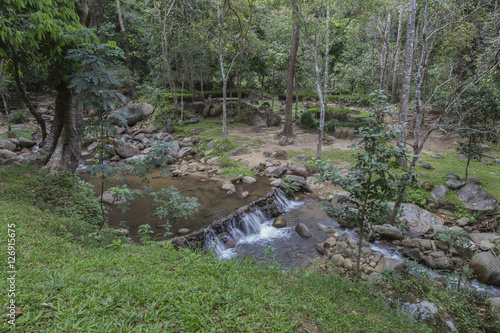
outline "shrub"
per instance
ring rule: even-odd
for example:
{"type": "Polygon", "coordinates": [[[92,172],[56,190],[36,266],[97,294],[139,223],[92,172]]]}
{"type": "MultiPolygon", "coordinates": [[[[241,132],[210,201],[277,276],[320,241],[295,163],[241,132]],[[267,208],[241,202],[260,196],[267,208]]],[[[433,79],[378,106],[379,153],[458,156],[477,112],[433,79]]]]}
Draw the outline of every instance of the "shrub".
{"type": "Polygon", "coordinates": [[[313,111],[306,111],[301,114],[299,119],[299,123],[301,127],[308,129],[316,129],[318,126],[318,122],[315,118],[315,112],[313,111]]]}

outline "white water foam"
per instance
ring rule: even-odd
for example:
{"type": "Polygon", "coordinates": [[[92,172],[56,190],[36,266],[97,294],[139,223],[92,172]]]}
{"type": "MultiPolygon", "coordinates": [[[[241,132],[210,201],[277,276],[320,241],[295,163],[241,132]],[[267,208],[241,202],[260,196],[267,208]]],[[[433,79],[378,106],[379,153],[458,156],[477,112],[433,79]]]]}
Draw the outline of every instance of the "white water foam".
{"type": "MultiPolygon", "coordinates": [[[[208,248],[220,258],[225,259],[229,259],[235,257],[238,252],[238,247],[244,244],[262,244],[264,245],[272,240],[283,239],[290,237],[293,233],[292,228],[288,227],[282,228],[278,228],[272,227],[273,220],[267,220],[261,210],[256,210],[255,212],[249,213],[244,213],[240,222],[236,226],[234,222],[227,226],[228,232],[221,236],[218,236],[210,229],[205,237],[205,242],[208,248]],[[235,247],[226,247],[224,241],[228,242],[236,243],[235,247]]],[[[304,203],[287,199],[285,195],[282,191],[277,191],[274,199],[281,210],[285,212],[299,207],[304,203]]]]}

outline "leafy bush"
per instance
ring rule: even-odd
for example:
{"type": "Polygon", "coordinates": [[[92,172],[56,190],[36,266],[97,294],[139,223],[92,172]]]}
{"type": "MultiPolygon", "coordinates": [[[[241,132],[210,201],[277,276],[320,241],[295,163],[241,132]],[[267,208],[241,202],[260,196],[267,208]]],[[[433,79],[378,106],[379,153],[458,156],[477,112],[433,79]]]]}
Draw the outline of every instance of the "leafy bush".
{"type": "Polygon", "coordinates": [[[302,183],[297,182],[290,178],[286,178],[282,180],[281,187],[284,191],[287,196],[289,196],[296,192],[301,191],[304,187],[302,183]]]}
{"type": "Polygon", "coordinates": [[[26,118],[27,114],[25,110],[19,109],[15,110],[13,110],[11,115],[11,119],[10,119],[13,124],[20,124],[26,122],[26,118]]]}
{"type": "Polygon", "coordinates": [[[319,123],[318,122],[315,118],[315,112],[311,111],[306,111],[301,114],[299,119],[299,123],[301,127],[308,129],[315,129],[317,128],[319,123]]]}

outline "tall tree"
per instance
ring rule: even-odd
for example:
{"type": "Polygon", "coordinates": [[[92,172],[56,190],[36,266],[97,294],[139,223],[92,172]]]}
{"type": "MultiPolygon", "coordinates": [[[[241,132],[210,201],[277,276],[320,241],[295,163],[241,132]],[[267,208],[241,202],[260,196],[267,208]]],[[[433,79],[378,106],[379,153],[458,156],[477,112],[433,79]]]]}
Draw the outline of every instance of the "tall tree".
{"type": "Polygon", "coordinates": [[[396,100],[397,86],[397,80],[399,64],[400,51],[401,47],[402,24],[403,18],[403,8],[400,6],[399,13],[398,28],[397,32],[396,43],[396,49],[394,54],[393,65],[393,73],[391,89],[391,95],[390,104],[394,104],[396,100]]]}

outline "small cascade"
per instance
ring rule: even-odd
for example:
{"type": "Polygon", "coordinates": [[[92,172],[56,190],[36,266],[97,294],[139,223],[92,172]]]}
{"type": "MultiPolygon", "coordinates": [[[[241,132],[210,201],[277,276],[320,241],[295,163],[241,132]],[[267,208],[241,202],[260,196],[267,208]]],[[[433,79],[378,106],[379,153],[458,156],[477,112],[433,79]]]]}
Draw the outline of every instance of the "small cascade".
{"type": "MultiPolygon", "coordinates": [[[[292,229],[288,227],[279,229],[272,226],[273,220],[272,215],[266,214],[264,209],[256,208],[251,212],[241,211],[229,221],[225,225],[223,232],[218,234],[212,229],[207,230],[205,234],[205,245],[220,258],[229,259],[236,256],[238,252],[238,247],[244,244],[259,244],[264,245],[268,242],[279,239],[288,238],[292,233],[292,229]]],[[[299,207],[304,203],[296,201],[289,200],[282,190],[277,190],[271,196],[275,206],[280,214],[299,207]]]]}

